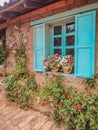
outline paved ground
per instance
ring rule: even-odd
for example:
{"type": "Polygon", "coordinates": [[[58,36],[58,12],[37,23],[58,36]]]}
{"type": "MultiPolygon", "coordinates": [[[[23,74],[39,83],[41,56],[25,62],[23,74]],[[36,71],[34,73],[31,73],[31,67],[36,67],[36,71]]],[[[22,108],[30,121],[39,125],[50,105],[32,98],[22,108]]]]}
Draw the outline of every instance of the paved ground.
{"type": "Polygon", "coordinates": [[[33,110],[29,109],[31,110],[24,110],[14,106],[9,106],[6,99],[6,95],[3,89],[2,88],[2,84],[0,81],[0,130],[65,130],[62,128],[56,128],[53,121],[51,121],[49,117],[39,112],[37,112],[33,110]]]}

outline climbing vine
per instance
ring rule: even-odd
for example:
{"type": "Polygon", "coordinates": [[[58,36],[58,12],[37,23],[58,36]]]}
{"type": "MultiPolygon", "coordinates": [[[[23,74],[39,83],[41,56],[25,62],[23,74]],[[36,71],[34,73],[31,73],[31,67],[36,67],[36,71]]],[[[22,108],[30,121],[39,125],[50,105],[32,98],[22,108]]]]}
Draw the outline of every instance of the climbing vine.
{"type": "MultiPolygon", "coordinates": [[[[21,108],[25,108],[31,105],[32,105],[32,100],[37,89],[36,83],[35,80],[34,74],[30,74],[29,70],[28,72],[27,63],[27,57],[25,52],[26,52],[25,46],[24,45],[22,41],[22,37],[20,37],[19,44],[18,42],[17,47],[14,51],[15,54],[16,68],[14,72],[15,73],[10,73],[6,78],[6,87],[5,85],[8,95],[8,97],[9,101],[10,101],[19,105],[20,105],[21,108]]],[[[22,36],[21,34],[20,36],[22,36]]]]}

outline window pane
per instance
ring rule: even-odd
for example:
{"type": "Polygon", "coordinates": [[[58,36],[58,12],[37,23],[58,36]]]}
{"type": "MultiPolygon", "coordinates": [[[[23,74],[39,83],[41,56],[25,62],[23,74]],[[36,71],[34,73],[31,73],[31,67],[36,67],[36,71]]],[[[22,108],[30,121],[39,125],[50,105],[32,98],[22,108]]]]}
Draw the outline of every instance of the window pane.
{"type": "Polygon", "coordinates": [[[62,45],[61,38],[54,38],[54,46],[61,46],[62,45]]]}
{"type": "Polygon", "coordinates": [[[74,45],[74,36],[67,36],[66,39],[66,44],[67,46],[74,45]]]}
{"type": "Polygon", "coordinates": [[[62,54],[62,50],[60,49],[54,49],[54,54],[57,54],[61,55],[62,54]]]}
{"type": "Polygon", "coordinates": [[[54,29],[54,35],[57,35],[62,34],[62,26],[55,26],[54,29]]]}
{"type": "Polygon", "coordinates": [[[66,49],[66,55],[70,55],[74,56],[74,49],[72,48],[70,49],[66,49]]]}
{"type": "Polygon", "coordinates": [[[73,23],[69,23],[67,24],[66,25],[66,33],[71,33],[75,31],[75,24],[73,23]]]}

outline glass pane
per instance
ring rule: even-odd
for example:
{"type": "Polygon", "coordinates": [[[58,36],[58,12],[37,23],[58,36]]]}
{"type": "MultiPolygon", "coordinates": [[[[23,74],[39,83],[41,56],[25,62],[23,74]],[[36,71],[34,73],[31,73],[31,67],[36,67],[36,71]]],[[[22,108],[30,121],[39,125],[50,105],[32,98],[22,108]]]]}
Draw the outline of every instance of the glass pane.
{"type": "Polygon", "coordinates": [[[55,26],[54,29],[54,35],[58,35],[62,34],[62,26],[55,26]]]}
{"type": "Polygon", "coordinates": [[[67,46],[74,45],[74,36],[67,36],[66,39],[66,44],[67,46]]]}
{"type": "Polygon", "coordinates": [[[61,38],[54,38],[54,46],[61,46],[62,45],[61,38]]]}
{"type": "Polygon", "coordinates": [[[60,49],[54,49],[54,54],[57,54],[61,55],[62,54],[62,50],[60,49]]]}
{"type": "Polygon", "coordinates": [[[70,49],[66,49],[66,55],[70,55],[74,56],[74,49],[72,48],[70,49]]]}
{"type": "Polygon", "coordinates": [[[66,33],[71,33],[75,31],[75,24],[73,23],[69,23],[67,24],[66,25],[66,33]]]}

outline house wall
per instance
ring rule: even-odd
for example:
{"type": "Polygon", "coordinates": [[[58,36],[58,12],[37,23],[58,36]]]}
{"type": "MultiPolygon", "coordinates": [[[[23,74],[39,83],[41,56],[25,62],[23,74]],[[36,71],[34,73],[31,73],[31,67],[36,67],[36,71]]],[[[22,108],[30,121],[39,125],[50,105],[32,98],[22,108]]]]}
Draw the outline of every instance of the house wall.
{"type": "MultiPolygon", "coordinates": [[[[26,52],[28,59],[28,70],[29,68],[30,72],[33,72],[34,70],[34,63],[33,65],[34,58],[33,60],[34,56],[34,38],[33,40],[34,36],[34,29],[32,25],[32,28],[29,24],[31,23],[28,22],[26,23],[22,23],[21,25],[21,29],[23,33],[23,35],[28,37],[28,43],[24,46],[26,46],[26,52]]],[[[82,78],[70,77],[65,76],[64,79],[65,86],[73,86],[78,88],[82,90],[83,89],[84,89],[83,79],[82,78]]],[[[98,73],[98,9],[95,11],[97,12],[96,27],[96,62],[95,62],[96,73],[98,73]]],[[[36,81],[38,85],[42,85],[45,81],[46,82],[47,75],[46,77],[45,73],[35,72],[34,71],[35,75],[36,81]]],[[[8,58],[9,67],[13,70],[15,69],[15,65],[14,56],[12,50],[11,50],[9,55],[8,58]]],[[[12,25],[8,27],[7,29],[7,33],[6,35],[8,40],[10,36],[11,38],[11,35],[12,29],[14,33],[13,33],[16,37],[16,33],[18,35],[17,31],[14,29],[15,25],[12,25]]],[[[62,9],[58,9],[60,10],[57,10],[57,12],[53,11],[55,12],[51,14],[56,14],[58,11],[58,13],[61,12],[62,9]]],[[[17,36],[17,40],[19,37],[20,36],[17,36]]],[[[50,74],[49,76],[51,76],[50,74]]]]}

